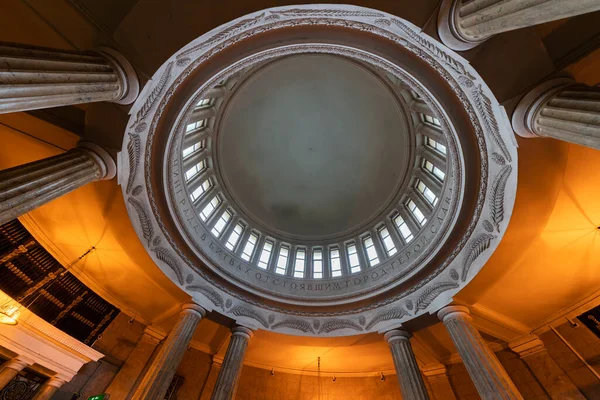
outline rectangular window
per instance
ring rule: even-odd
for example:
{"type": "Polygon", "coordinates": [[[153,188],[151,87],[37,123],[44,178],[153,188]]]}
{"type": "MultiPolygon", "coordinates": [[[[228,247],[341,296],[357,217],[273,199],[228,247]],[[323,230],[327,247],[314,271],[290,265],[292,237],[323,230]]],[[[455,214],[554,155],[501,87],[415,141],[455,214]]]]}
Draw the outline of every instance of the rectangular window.
{"type": "Polygon", "coordinates": [[[323,276],[323,256],[322,251],[323,250],[317,249],[313,251],[313,277],[317,279],[321,279],[323,276]]]}
{"type": "Polygon", "coordinates": [[[305,264],[306,254],[306,250],[302,249],[297,249],[296,251],[296,255],[294,269],[294,277],[299,278],[303,278],[304,276],[305,264]]]}
{"type": "Polygon", "coordinates": [[[413,215],[420,226],[424,226],[427,221],[427,220],[422,212],[412,200],[408,200],[407,206],[409,210],[413,215]]]}
{"type": "Polygon", "coordinates": [[[368,262],[370,266],[374,266],[378,264],[380,262],[379,261],[375,247],[371,236],[369,235],[363,239],[363,243],[365,251],[367,256],[368,262]]]}
{"type": "Polygon", "coordinates": [[[258,241],[258,235],[254,233],[251,233],[246,243],[242,253],[241,258],[246,261],[250,261],[253,255],[256,245],[258,241]]]}
{"type": "Polygon", "coordinates": [[[201,161],[188,170],[185,174],[186,176],[186,180],[188,181],[199,173],[205,170],[206,168],[206,160],[201,160],[201,161]]]}
{"type": "Polygon", "coordinates": [[[190,196],[193,202],[199,198],[212,186],[212,182],[211,179],[206,179],[201,185],[192,192],[190,196]]]}
{"type": "Polygon", "coordinates": [[[198,121],[188,124],[186,127],[186,133],[205,126],[206,122],[206,119],[198,121]]]}
{"type": "Polygon", "coordinates": [[[284,245],[283,244],[280,248],[279,254],[275,271],[277,273],[283,275],[286,273],[287,266],[289,255],[289,247],[284,245]]]}
{"type": "Polygon", "coordinates": [[[331,277],[338,277],[342,275],[341,269],[340,254],[339,249],[337,248],[331,248],[330,251],[331,277]]]}
{"type": "Polygon", "coordinates": [[[426,199],[431,205],[436,205],[438,199],[437,197],[432,190],[421,181],[417,180],[416,188],[426,199]]]}
{"type": "Polygon", "coordinates": [[[218,196],[214,196],[211,200],[204,208],[200,213],[200,218],[204,221],[206,221],[214,212],[221,202],[221,200],[218,196]]]}
{"type": "Polygon", "coordinates": [[[423,167],[428,171],[431,173],[440,180],[444,182],[445,174],[442,170],[438,168],[429,161],[428,160],[424,160],[423,167]]]}
{"type": "Polygon", "coordinates": [[[241,223],[237,223],[235,227],[231,233],[226,244],[226,248],[227,248],[233,252],[240,238],[243,231],[244,227],[241,223]]]}
{"type": "Polygon", "coordinates": [[[393,219],[393,221],[396,226],[398,230],[398,231],[406,243],[408,243],[413,239],[413,235],[410,230],[408,226],[400,215],[398,213],[393,219]]]}
{"type": "Polygon", "coordinates": [[[441,123],[439,119],[435,117],[425,114],[421,114],[422,116],[423,122],[437,127],[441,127],[441,123]]]}
{"type": "Polygon", "coordinates": [[[210,105],[212,102],[212,98],[206,98],[208,99],[203,99],[198,102],[197,106],[200,107],[210,105]]]}
{"type": "Polygon", "coordinates": [[[263,246],[263,247],[258,263],[258,267],[263,269],[267,269],[271,256],[272,251],[274,246],[274,242],[270,240],[266,240],[263,246]]]}
{"type": "Polygon", "coordinates": [[[446,147],[440,143],[431,138],[427,137],[426,141],[426,145],[442,154],[446,155],[446,147]]]}
{"type": "Polygon", "coordinates": [[[219,238],[230,220],[232,216],[231,211],[227,210],[219,217],[218,221],[215,224],[211,231],[215,237],[219,238]]]}
{"type": "Polygon", "coordinates": [[[388,230],[385,226],[378,230],[380,238],[383,243],[383,244],[388,256],[390,256],[394,255],[397,251],[397,250],[388,230]]]}
{"type": "Polygon", "coordinates": [[[182,152],[184,158],[196,151],[204,148],[204,141],[200,141],[194,144],[195,145],[190,146],[183,150],[183,154],[182,152]]]}
{"type": "Polygon", "coordinates": [[[360,272],[360,262],[358,257],[356,245],[354,244],[349,244],[347,247],[347,252],[349,261],[350,271],[352,273],[360,272]]]}

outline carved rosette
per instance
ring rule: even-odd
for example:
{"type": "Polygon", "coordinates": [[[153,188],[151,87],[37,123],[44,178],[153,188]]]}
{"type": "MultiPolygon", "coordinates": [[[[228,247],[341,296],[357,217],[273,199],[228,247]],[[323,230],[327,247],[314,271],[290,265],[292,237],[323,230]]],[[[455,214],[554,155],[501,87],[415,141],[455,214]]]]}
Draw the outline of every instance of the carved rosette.
{"type": "Polygon", "coordinates": [[[423,314],[436,312],[478,273],[498,245],[507,227],[516,195],[517,165],[516,143],[506,114],[480,76],[466,61],[423,33],[409,22],[381,11],[346,5],[308,5],[268,9],[245,16],[219,27],[195,40],[168,59],[145,87],[132,109],[122,150],[119,156],[119,178],[132,224],[151,257],[167,276],[189,294],[204,308],[222,313],[246,326],[299,335],[337,336],[385,330],[423,314]],[[177,198],[177,178],[181,171],[177,158],[169,156],[181,141],[187,116],[202,94],[221,81],[266,60],[303,52],[318,52],[336,54],[369,64],[408,85],[436,111],[442,121],[453,167],[450,188],[444,214],[439,216],[435,239],[430,241],[416,237],[405,252],[372,270],[339,280],[338,285],[356,286],[356,298],[362,300],[378,295],[373,301],[361,301],[357,307],[334,311],[327,310],[327,297],[320,298],[318,306],[301,312],[276,305],[276,300],[303,305],[303,301],[292,297],[300,285],[318,285],[315,281],[297,281],[288,298],[284,292],[269,292],[258,284],[260,271],[240,262],[212,239],[207,229],[197,222],[197,216],[185,208],[186,196],[177,198]],[[366,50],[325,43],[275,46],[250,55],[222,68],[220,73],[206,78],[194,94],[177,105],[181,111],[175,122],[164,125],[179,91],[194,74],[215,56],[241,41],[250,40],[262,33],[292,27],[316,26],[346,29],[357,34],[367,32],[385,39],[424,62],[448,84],[463,108],[477,143],[478,154],[472,154],[480,167],[479,184],[466,189],[466,170],[459,136],[436,96],[401,67],[366,50]],[[473,199],[474,208],[453,247],[429,274],[417,281],[413,279],[410,287],[386,297],[381,294],[394,286],[396,280],[409,279],[419,267],[427,263],[450,236],[459,216],[465,196],[473,199]],[[224,272],[213,273],[202,265],[223,264],[224,272]],[[157,155],[163,153],[163,168],[157,176],[157,155]],[[243,291],[234,285],[223,284],[223,280],[244,282],[243,291]],[[173,216],[172,222],[164,220],[165,206],[173,216]],[[388,279],[381,285],[372,283],[381,277],[388,279]],[[190,243],[189,237],[194,234],[198,243],[190,243]],[[242,281],[252,273],[254,281],[242,281]],[[178,236],[177,231],[186,231],[189,235],[178,236]],[[256,301],[261,295],[270,301],[256,301]],[[163,136],[166,129],[170,130],[168,139],[163,136]]]}

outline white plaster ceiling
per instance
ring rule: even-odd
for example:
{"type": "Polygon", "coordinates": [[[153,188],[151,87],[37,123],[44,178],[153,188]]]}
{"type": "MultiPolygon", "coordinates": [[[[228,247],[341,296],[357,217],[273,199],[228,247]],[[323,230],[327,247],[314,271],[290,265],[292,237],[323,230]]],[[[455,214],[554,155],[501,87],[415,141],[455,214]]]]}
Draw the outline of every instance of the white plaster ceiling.
{"type": "Polygon", "coordinates": [[[229,190],[238,205],[261,226],[289,237],[313,239],[332,237],[358,228],[370,222],[393,198],[409,167],[410,142],[403,110],[391,90],[373,73],[353,62],[339,57],[317,54],[294,56],[269,64],[244,82],[228,104],[219,129],[217,141],[219,163],[229,190]]]}

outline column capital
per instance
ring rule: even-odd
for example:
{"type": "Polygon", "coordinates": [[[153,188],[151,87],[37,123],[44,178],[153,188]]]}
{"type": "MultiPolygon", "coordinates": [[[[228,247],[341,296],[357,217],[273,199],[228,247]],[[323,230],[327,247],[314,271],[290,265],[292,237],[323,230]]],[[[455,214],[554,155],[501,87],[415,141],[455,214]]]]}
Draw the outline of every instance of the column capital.
{"type": "Polygon", "coordinates": [[[409,332],[403,329],[393,329],[389,331],[387,331],[384,335],[384,337],[388,344],[390,344],[396,341],[400,340],[404,340],[408,341],[412,336],[413,335],[409,332]]]}
{"type": "Polygon", "coordinates": [[[115,160],[111,154],[107,150],[100,146],[90,142],[86,141],[82,141],[77,144],[77,148],[83,151],[91,157],[101,170],[101,176],[100,180],[109,180],[115,177],[117,169],[115,160]]]}
{"type": "Polygon", "coordinates": [[[182,306],[180,314],[188,313],[195,314],[199,315],[202,319],[203,318],[205,317],[207,313],[205,309],[199,305],[195,303],[191,302],[192,303],[187,303],[182,306]]]}
{"type": "Polygon", "coordinates": [[[2,367],[7,368],[13,369],[19,371],[20,371],[29,366],[33,364],[34,364],[34,360],[33,360],[28,357],[21,355],[19,355],[14,358],[7,361],[3,364],[2,363],[2,367]]]}
{"type": "Polygon", "coordinates": [[[252,338],[254,334],[253,330],[247,327],[239,325],[237,325],[231,329],[232,335],[233,336],[237,336],[244,337],[248,339],[252,338]]]}
{"type": "Polygon", "coordinates": [[[549,80],[539,85],[527,93],[519,102],[514,112],[511,120],[514,131],[520,136],[526,138],[532,138],[541,137],[536,133],[535,126],[535,118],[542,105],[553,95],[564,87],[572,85],[577,83],[573,79],[564,77],[549,80]]]}
{"type": "Polygon", "coordinates": [[[57,388],[59,388],[64,384],[66,383],[66,380],[61,377],[55,376],[53,376],[49,378],[47,382],[45,382],[45,385],[57,388]]]}
{"type": "Polygon", "coordinates": [[[437,315],[439,319],[443,322],[459,318],[466,319],[471,319],[470,315],[470,311],[467,307],[458,305],[451,305],[443,308],[438,311],[437,315]]]}
{"type": "Polygon", "coordinates": [[[508,343],[509,348],[514,352],[518,354],[520,358],[524,358],[531,355],[538,353],[545,350],[544,344],[538,336],[533,334],[520,337],[508,343]]]}
{"type": "Polygon", "coordinates": [[[469,50],[477,46],[486,40],[488,38],[481,40],[471,40],[462,35],[459,24],[460,12],[460,7],[462,4],[462,0],[443,0],[438,16],[438,33],[442,42],[450,48],[456,51],[464,51],[469,50]]]}
{"type": "Polygon", "coordinates": [[[118,104],[127,105],[132,104],[138,97],[140,90],[140,86],[138,77],[132,65],[120,52],[108,47],[100,46],[95,51],[103,56],[113,67],[118,74],[123,86],[120,97],[113,102],[118,104]]]}

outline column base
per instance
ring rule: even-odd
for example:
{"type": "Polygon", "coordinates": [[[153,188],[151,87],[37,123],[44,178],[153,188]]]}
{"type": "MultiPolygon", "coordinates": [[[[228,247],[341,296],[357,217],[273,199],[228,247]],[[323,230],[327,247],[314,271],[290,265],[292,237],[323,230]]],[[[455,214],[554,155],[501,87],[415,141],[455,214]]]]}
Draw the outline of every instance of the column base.
{"type": "Polygon", "coordinates": [[[457,23],[459,8],[463,0],[443,0],[438,16],[438,33],[443,44],[455,51],[465,51],[476,47],[488,39],[473,41],[463,37],[460,33],[457,23]]]}

